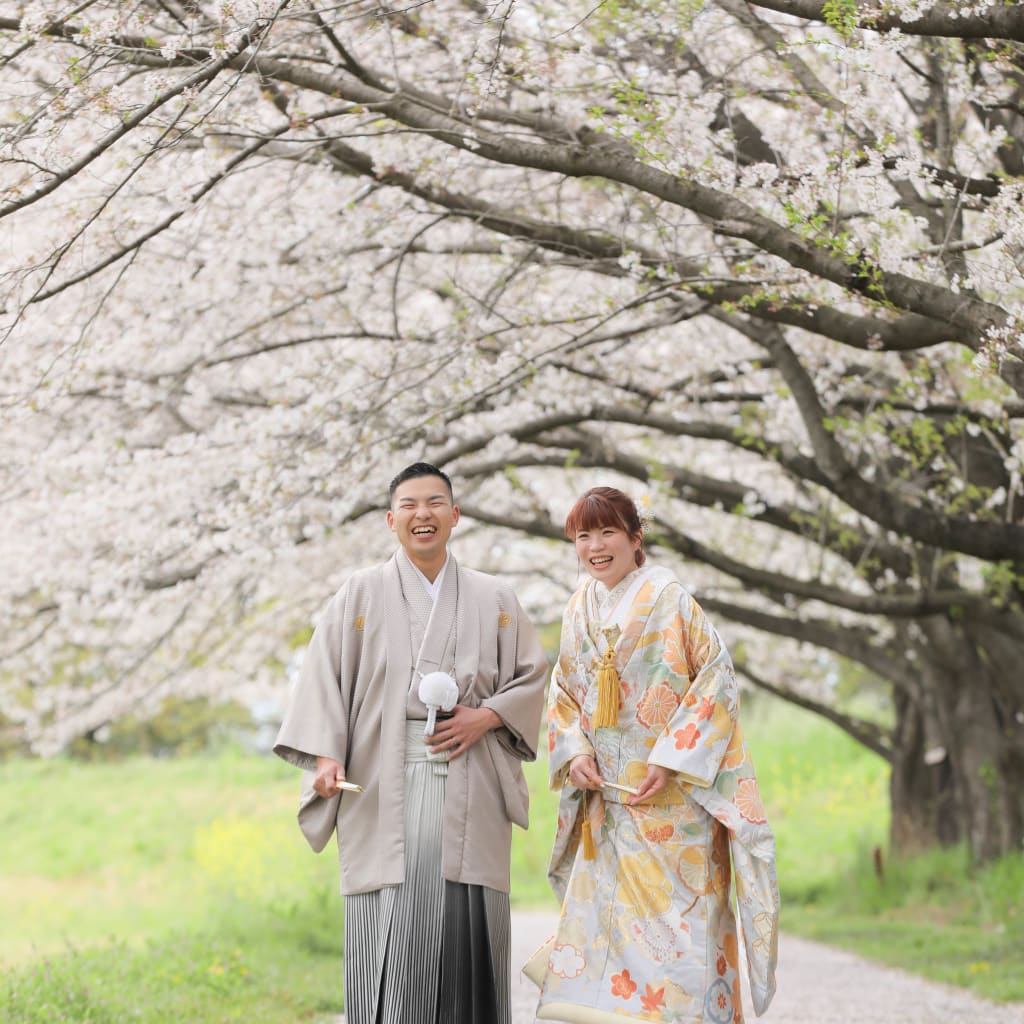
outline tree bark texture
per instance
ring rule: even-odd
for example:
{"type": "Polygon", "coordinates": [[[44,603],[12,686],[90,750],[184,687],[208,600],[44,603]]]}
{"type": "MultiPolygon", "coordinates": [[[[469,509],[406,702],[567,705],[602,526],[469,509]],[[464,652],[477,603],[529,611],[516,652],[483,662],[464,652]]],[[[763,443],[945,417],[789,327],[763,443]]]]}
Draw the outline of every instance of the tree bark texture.
{"type": "Polygon", "coordinates": [[[891,775],[891,838],[894,849],[907,854],[935,842],[944,845],[965,841],[975,861],[984,861],[1021,849],[1024,834],[1024,724],[1019,720],[1021,643],[988,627],[958,623],[937,615],[919,622],[925,639],[917,649],[918,685],[911,690],[895,689],[896,724],[891,775]]]}

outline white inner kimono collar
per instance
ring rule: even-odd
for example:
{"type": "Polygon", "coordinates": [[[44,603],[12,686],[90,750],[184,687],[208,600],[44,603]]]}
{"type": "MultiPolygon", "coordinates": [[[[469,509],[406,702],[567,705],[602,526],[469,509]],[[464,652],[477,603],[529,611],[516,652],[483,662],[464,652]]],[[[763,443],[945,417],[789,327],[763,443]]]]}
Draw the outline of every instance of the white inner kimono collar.
{"type": "Polygon", "coordinates": [[[446,550],[446,558],[444,563],[433,582],[431,582],[421,570],[406,556],[409,564],[420,580],[432,602],[436,603],[437,598],[440,592],[448,565],[450,560],[450,552],[446,550]]]}
{"type": "Polygon", "coordinates": [[[602,581],[596,581],[592,592],[595,599],[593,610],[595,618],[605,627],[618,626],[621,630],[630,612],[637,594],[649,574],[649,570],[639,567],[629,573],[610,590],[602,581]]]}

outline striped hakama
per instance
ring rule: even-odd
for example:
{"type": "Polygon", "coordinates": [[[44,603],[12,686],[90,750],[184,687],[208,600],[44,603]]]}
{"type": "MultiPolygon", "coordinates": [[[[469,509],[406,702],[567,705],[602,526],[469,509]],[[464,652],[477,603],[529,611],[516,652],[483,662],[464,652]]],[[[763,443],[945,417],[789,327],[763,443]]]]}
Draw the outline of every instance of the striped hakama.
{"type": "Polygon", "coordinates": [[[510,911],[508,894],[484,886],[447,882],[441,875],[443,810],[447,762],[429,760],[429,751],[423,741],[425,722],[408,720],[406,734],[404,884],[345,897],[344,950],[346,1024],[509,1024],[510,911]]]}

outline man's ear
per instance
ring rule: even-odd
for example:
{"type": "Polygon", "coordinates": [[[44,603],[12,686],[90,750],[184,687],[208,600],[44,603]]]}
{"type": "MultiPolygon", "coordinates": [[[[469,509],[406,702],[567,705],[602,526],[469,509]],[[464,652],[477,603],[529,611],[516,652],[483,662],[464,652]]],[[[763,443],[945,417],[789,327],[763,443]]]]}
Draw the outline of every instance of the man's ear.
{"type": "Polygon", "coordinates": [[[458,524],[460,516],[460,511],[458,505],[453,505],[453,526],[458,524]]]}
{"type": "Polygon", "coordinates": [[[389,509],[386,515],[386,522],[388,527],[391,532],[395,532],[393,512],[389,509]]]}

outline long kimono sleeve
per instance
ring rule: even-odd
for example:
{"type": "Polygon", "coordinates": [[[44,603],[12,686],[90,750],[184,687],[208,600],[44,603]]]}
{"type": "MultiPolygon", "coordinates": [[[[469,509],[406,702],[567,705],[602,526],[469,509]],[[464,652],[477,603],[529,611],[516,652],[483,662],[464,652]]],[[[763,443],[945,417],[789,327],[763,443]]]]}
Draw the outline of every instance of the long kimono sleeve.
{"type": "Polygon", "coordinates": [[[688,674],[691,681],[673,715],[656,741],[648,760],[678,773],[686,781],[699,786],[709,786],[716,778],[735,726],[738,706],[738,689],[731,659],[717,632],[695,600],[684,591],[680,600],[678,610],[663,633],[666,662],[678,672],[688,674]]]}
{"type": "Polygon", "coordinates": [[[274,753],[290,763],[307,771],[315,771],[317,757],[329,757],[345,765],[348,748],[348,696],[341,680],[342,651],[346,618],[347,588],[343,587],[329,603],[315,629],[303,659],[299,677],[273,748],[274,753]]]}
{"type": "Polygon", "coordinates": [[[497,730],[497,739],[502,746],[518,759],[529,761],[536,760],[540,723],[544,700],[544,683],[548,662],[536,631],[510,589],[502,592],[499,599],[499,683],[494,692],[480,701],[480,706],[493,710],[502,720],[504,728],[497,730]]]}
{"type": "Polygon", "coordinates": [[[766,1010],[774,993],[778,943],[779,896],[775,867],[775,841],[767,823],[752,764],[738,719],[738,690],[729,654],[697,602],[684,592],[677,617],[664,637],[668,663],[688,667],[692,682],[675,712],[654,746],[649,761],[677,771],[691,785],[691,798],[727,828],[735,878],[737,910],[741,924],[753,1005],[758,1016],[766,1010]]]}
{"type": "Polygon", "coordinates": [[[559,658],[553,670],[548,695],[548,724],[549,780],[551,789],[558,790],[564,787],[570,762],[580,755],[595,757],[595,750],[585,731],[582,701],[586,691],[585,682],[579,679],[572,651],[573,641],[575,598],[567,607],[563,620],[559,658]]]}

